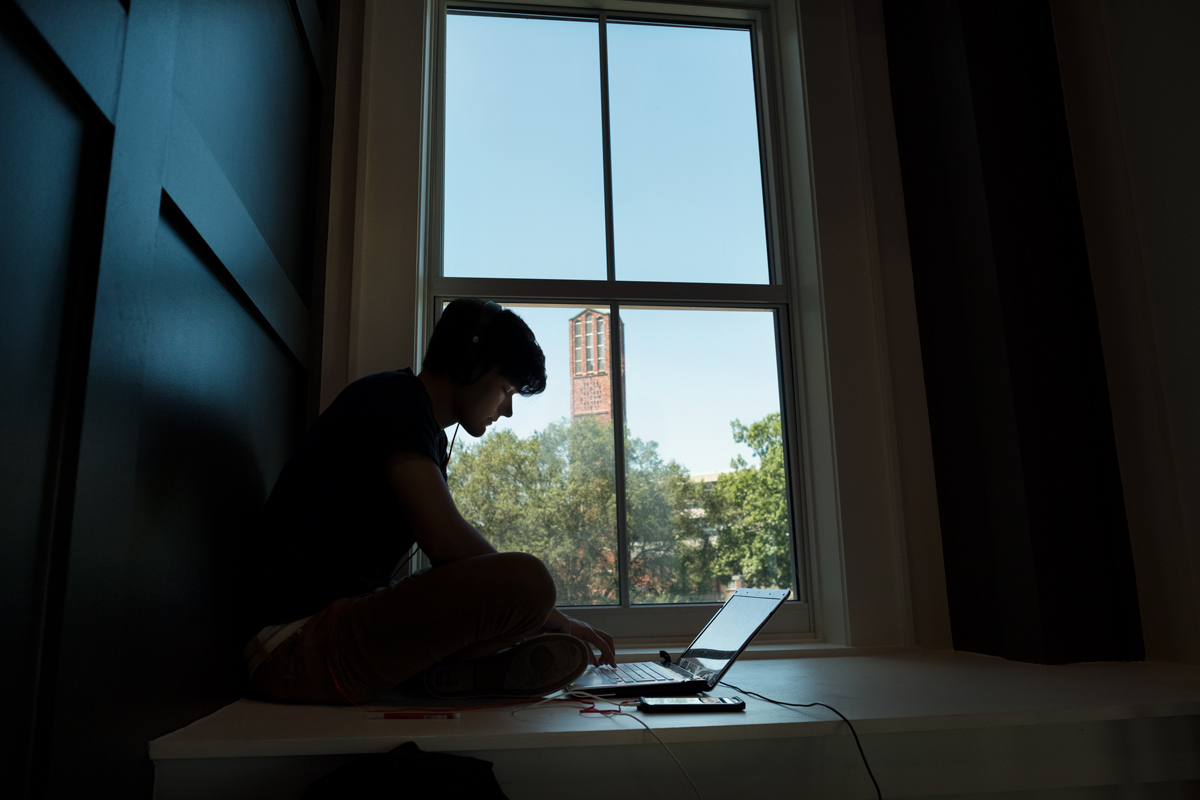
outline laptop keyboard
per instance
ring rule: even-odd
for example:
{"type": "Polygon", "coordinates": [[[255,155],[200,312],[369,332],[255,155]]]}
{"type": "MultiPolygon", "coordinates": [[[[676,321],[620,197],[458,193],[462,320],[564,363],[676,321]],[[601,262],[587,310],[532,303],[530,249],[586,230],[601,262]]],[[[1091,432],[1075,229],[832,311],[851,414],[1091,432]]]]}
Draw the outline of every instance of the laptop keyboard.
{"type": "Polygon", "coordinates": [[[614,668],[603,666],[595,667],[597,673],[611,683],[628,683],[661,682],[677,680],[678,676],[667,673],[651,663],[628,663],[626,664],[619,664],[614,668]]]}

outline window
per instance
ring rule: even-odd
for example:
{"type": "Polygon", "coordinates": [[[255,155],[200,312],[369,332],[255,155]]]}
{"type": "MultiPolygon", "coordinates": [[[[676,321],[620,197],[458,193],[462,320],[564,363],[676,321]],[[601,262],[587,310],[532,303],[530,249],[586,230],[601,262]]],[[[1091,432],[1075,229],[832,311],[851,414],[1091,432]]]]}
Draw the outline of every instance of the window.
{"type": "Polygon", "coordinates": [[[593,340],[593,316],[589,314],[586,317],[586,371],[589,373],[593,372],[594,341],[593,340]]]}
{"type": "Polygon", "coordinates": [[[582,365],[582,342],[581,323],[578,319],[572,322],[574,346],[574,375],[582,374],[583,370],[582,365]]]}
{"type": "Polygon", "coordinates": [[[599,317],[596,323],[596,339],[597,361],[597,368],[600,373],[606,373],[604,345],[604,317],[599,317]]]}
{"type": "MultiPolygon", "coordinates": [[[[501,549],[523,549],[543,557],[557,579],[560,605],[594,606],[599,617],[577,612],[620,635],[636,635],[637,625],[615,625],[613,614],[638,610],[676,612],[684,631],[712,611],[686,605],[719,602],[738,586],[787,587],[802,601],[794,503],[795,463],[784,434],[793,424],[784,354],[789,302],[781,267],[771,261],[776,212],[769,198],[770,151],[760,86],[761,60],[753,12],[740,19],[689,19],[597,11],[507,13],[498,3],[444,7],[440,129],[433,160],[442,188],[429,254],[429,295],[436,308],[457,296],[491,297],[514,309],[530,324],[546,352],[550,386],[543,396],[518,400],[509,424],[457,449],[449,469],[452,489],[464,515],[501,549]],[[494,480],[497,465],[504,465],[504,482],[494,480]]],[[[791,603],[799,628],[807,630],[807,606],[791,603]]]]}

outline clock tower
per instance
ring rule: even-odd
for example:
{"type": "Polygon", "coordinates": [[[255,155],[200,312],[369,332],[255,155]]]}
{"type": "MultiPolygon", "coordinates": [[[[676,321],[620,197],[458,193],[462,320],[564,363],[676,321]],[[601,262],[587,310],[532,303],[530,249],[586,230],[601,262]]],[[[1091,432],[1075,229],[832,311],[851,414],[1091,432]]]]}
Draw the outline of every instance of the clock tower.
{"type": "MultiPolygon", "coordinates": [[[[612,380],[611,373],[613,358],[610,333],[610,315],[588,308],[568,321],[571,386],[571,421],[586,416],[611,422],[612,416],[612,380]]],[[[618,356],[622,378],[624,374],[623,339],[622,335],[622,351],[618,356]]]]}

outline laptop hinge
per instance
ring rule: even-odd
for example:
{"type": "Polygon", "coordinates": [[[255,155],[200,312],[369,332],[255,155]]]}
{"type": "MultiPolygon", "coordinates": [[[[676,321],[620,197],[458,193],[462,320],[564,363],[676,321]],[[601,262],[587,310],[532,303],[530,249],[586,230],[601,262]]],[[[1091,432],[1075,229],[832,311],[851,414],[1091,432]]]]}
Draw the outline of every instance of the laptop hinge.
{"type": "Polygon", "coordinates": [[[694,678],[702,680],[712,685],[712,680],[717,674],[716,672],[688,659],[682,659],[677,663],[681,668],[694,678]]]}

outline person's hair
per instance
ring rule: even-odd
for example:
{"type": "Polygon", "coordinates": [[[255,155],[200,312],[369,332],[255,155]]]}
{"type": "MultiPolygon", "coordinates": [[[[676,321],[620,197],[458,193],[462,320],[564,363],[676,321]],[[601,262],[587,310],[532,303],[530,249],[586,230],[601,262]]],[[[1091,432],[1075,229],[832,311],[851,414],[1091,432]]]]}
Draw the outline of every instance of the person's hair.
{"type": "Polygon", "coordinates": [[[516,313],[474,298],[460,298],[446,306],[430,340],[422,364],[422,370],[447,376],[457,383],[471,384],[495,368],[525,397],[541,393],[546,386],[545,356],[531,329],[516,313]]]}

